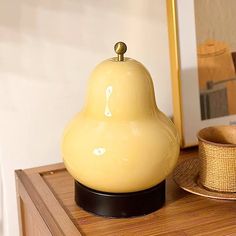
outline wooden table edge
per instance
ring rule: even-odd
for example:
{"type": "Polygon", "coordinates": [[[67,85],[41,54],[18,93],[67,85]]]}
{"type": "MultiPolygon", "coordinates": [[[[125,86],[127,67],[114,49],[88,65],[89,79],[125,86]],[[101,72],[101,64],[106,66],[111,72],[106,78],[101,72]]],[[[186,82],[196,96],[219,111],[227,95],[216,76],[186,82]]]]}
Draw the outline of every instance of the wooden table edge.
{"type": "MultiPolygon", "coordinates": [[[[58,167],[64,167],[60,164],[61,165],[55,164],[37,168],[27,169],[26,173],[23,169],[15,170],[15,174],[18,194],[21,195],[24,190],[30,198],[33,203],[53,236],[63,236],[68,235],[72,236],[83,235],[79,230],[73,223],[69,217],[55,197],[39,173],[36,172],[36,169],[45,172],[49,169],[47,168],[54,166],[55,171],[58,167]],[[39,188],[44,189],[45,194],[45,190],[49,198],[47,202],[45,202],[40,194],[39,188]],[[35,188],[33,182],[37,182],[39,189],[38,189],[35,188]],[[50,202],[57,203],[51,208],[50,202]],[[60,215],[55,214],[55,211],[60,211],[60,215]],[[60,222],[62,218],[64,222],[60,222]],[[65,219],[67,224],[65,225],[65,219]]],[[[22,224],[22,219],[19,213],[19,223],[22,224]]],[[[19,211],[21,207],[19,200],[18,205],[19,211]]],[[[22,233],[23,229],[20,229],[22,233]]],[[[52,169],[49,170],[52,171],[52,169]]]]}

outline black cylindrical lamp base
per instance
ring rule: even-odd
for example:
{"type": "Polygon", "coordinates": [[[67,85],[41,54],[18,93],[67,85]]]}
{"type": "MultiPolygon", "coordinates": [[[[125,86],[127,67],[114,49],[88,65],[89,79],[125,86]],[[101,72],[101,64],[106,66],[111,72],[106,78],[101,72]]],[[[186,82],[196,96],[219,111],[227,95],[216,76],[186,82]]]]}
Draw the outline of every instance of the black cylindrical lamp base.
{"type": "Polygon", "coordinates": [[[159,209],[164,205],[165,201],[165,181],[163,181],[159,184],[153,187],[146,190],[136,192],[126,193],[110,193],[97,191],[89,188],[81,184],[77,181],[75,181],[75,200],[78,206],[89,212],[93,213],[97,215],[108,217],[122,218],[138,216],[145,215],[155,211],[159,209]]]}

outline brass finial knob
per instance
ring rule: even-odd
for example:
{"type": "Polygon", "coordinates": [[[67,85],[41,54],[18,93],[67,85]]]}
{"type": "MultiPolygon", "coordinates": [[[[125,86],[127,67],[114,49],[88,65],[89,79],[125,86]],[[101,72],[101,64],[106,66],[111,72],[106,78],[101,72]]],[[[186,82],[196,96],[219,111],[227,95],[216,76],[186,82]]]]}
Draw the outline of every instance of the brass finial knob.
{"type": "Polygon", "coordinates": [[[114,49],[117,54],[117,60],[120,61],[124,61],[124,54],[127,50],[127,47],[125,43],[123,42],[117,42],[114,47],[114,49]]]}

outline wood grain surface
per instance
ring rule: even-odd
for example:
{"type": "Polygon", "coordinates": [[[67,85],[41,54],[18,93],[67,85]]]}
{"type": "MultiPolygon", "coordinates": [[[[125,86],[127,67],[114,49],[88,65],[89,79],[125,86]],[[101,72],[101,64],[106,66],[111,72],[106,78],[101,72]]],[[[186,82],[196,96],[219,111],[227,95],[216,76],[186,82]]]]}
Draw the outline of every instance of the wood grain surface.
{"type": "MultiPolygon", "coordinates": [[[[58,226],[61,227],[60,231],[67,235],[105,235],[119,236],[132,235],[142,236],[153,235],[171,236],[194,235],[212,235],[216,236],[227,235],[236,235],[236,202],[232,201],[214,200],[194,195],[186,192],[178,187],[173,181],[171,175],[167,180],[167,198],[165,206],[161,209],[151,214],[140,217],[125,219],[113,219],[96,216],[81,209],[74,203],[74,183],[73,179],[64,168],[63,164],[58,164],[49,166],[32,169],[24,171],[31,181],[34,187],[44,202],[44,204],[51,213],[58,226]],[[66,214],[75,228],[69,233],[64,233],[72,226],[69,224],[58,224],[58,219],[61,223],[66,214]],[[39,180],[34,176],[40,176],[42,182],[38,186],[39,180]],[[57,215],[52,213],[57,211],[57,215]],[[50,189],[51,194],[47,193],[50,189]]],[[[188,149],[181,153],[180,161],[186,158],[197,157],[196,149],[188,149]]],[[[43,211],[39,213],[43,218],[43,211]]]]}

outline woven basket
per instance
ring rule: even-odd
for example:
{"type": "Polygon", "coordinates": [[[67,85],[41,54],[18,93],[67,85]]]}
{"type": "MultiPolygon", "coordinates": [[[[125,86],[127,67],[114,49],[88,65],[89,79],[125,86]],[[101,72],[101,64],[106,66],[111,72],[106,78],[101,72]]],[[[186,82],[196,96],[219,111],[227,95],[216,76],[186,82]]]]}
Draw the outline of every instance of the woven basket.
{"type": "Polygon", "coordinates": [[[211,190],[222,192],[236,192],[236,126],[217,126],[213,127],[210,127],[203,129],[198,133],[199,145],[199,153],[200,167],[199,180],[202,185],[207,188],[211,190]]]}

